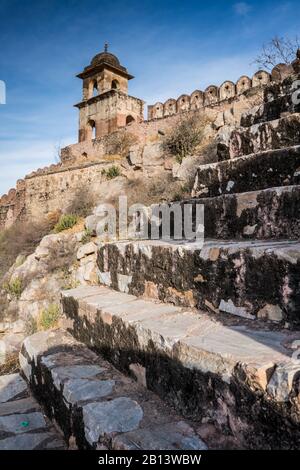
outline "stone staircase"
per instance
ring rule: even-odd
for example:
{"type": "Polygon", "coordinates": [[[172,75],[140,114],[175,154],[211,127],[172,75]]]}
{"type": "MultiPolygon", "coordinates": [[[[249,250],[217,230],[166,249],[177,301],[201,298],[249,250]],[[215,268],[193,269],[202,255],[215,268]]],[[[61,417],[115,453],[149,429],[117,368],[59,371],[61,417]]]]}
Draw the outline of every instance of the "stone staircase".
{"type": "Polygon", "coordinates": [[[206,443],[209,448],[295,449],[300,447],[300,363],[295,355],[300,339],[300,241],[300,143],[299,106],[293,103],[293,80],[289,78],[282,83],[269,85],[265,91],[265,102],[242,116],[240,129],[227,129],[222,145],[222,153],[230,159],[198,167],[192,199],[172,204],[203,204],[205,213],[205,242],[182,240],[131,240],[100,244],[96,262],[101,286],[86,286],[61,293],[67,332],[39,333],[24,341],[20,363],[29,383],[50,417],[62,428],[66,441],[75,439],[78,448],[119,449],[204,449],[206,443]]]}
{"type": "Polygon", "coordinates": [[[300,246],[299,242],[300,226],[300,130],[299,105],[293,105],[293,79],[289,78],[280,84],[273,84],[265,89],[265,102],[242,117],[241,127],[229,130],[223,139],[222,148],[231,159],[200,166],[197,171],[192,199],[171,204],[171,209],[179,204],[204,205],[204,216],[205,242],[182,240],[154,240],[117,242],[101,246],[98,255],[98,265],[102,283],[114,289],[135,295],[145,295],[161,301],[207,310],[214,314],[223,312],[254,320],[268,320],[287,328],[300,328],[300,246]]]}
{"type": "Polygon", "coordinates": [[[272,332],[265,326],[244,320],[234,322],[229,318],[225,321],[201,311],[159,303],[112,290],[106,287],[80,287],[62,294],[63,309],[69,320],[68,328],[72,335],[108,360],[120,370],[130,375],[175,408],[180,414],[200,425],[204,423],[213,424],[224,435],[232,436],[236,446],[242,448],[296,448],[300,446],[299,409],[296,380],[300,365],[292,359],[293,343],[300,335],[286,330],[272,332]]]}

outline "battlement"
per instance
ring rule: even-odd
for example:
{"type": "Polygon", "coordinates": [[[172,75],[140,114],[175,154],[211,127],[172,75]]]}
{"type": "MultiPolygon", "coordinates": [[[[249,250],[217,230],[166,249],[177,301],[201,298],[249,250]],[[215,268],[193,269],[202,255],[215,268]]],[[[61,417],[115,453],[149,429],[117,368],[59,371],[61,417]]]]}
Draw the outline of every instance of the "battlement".
{"type": "Polygon", "coordinates": [[[191,110],[195,110],[214,105],[229,100],[233,100],[237,97],[247,92],[253,88],[261,87],[267,85],[272,81],[277,82],[282,80],[295,71],[294,65],[278,64],[273,69],[271,73],[261,70],[257,72],[250,78],[244,74],[239,78],[236,83],[228,80],[224,81],[221,86],[211,85],[207,87],[204,91],[196,90],[189,95],[185,94],[180,95],[178,99],[170,98],[163,103],[159,102],[148,106],[148,120],[157,119],[184,112],[191,110]]]}

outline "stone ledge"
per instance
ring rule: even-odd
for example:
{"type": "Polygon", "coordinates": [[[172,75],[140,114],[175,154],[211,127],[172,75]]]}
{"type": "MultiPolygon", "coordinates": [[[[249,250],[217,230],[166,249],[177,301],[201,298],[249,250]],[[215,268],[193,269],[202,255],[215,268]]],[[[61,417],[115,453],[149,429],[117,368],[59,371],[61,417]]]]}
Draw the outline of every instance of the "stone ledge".
{"type": "Polygon", "coordinates": [[[222,152],[225,152],[230,158],[234,158],[259,152],[295,146],[300,144],[300,113],[295,113],[275,120],[253,125],[247,128],[239,127],[230,127],[226,126],[221,129],[218,136],[218,141],[222,146],[222,152]]]}
{"type": "Polygon", "coordinates": [[[249,192],[281,186],[287,186],[300,184],[300,145],[288,148],[266,151],[216,163],[201,165],[197,171],[192,197],[210,197],[219,196],[222,194],[228,194],[249,192]]]}
{"type": "MultiPolygon", "coordinates": [[[[180,203],[183,209],[185,204],[190,204],[193,206],[200,204],[204,204],[204,226],[206,238],[227,239],[289,239],[300,240],[300,186],[283,186],[257,191],[252,191],[243,193],[227,194],[210,198],[204,198],[185,200],[180,203]]],[[[172,203],[170,207],[176,206],[179,203],[172,203]]]]}
{"type": "Polygon", "coordinates": [[[84,293],[83,289],[62,292],[63,311],[73,322],[72,333],[95,350],[103,354],[117,367],[138,378],[143,370],[144,383],[186,416],[191,417],[198,422],[213,422],[221,431],[230,432],[244,446],[254,448],[281,448],[299,446],[300,440],[299,426],[300,418],[298,396],[293,379],[299,370],[291,360],[291,344],[296,336],[286,331],[281,332],[263,331],[252,329],[242,324],[229,327],[209,318],[205,314],[140,299],[133,300],[131,295],[126,303],[124,295],[103,287],[96,287],[84,293]],[[277,369],[283,380],[277,380],[277,369]],[[168,306],[170,311],[160,310],[168,306]]]}
{"type": "Polygon", "coordinates": [[[202,241],[189,242],[185,241],[177,242],[158,240],[148,240],[139,242],[127,241],[100,245],[97,261],[101,283],[116,290],[139,296],[147,296],[163,302],[217,312],[221,311],[255,320],[257,318],[267,319],[295,329],[300,323],[299,311],[300,303],[299,280],[300,242],[287,240],[280,241],[276,240],[262,241],[257,240],[241,241],[206,240],[203,245],[202,241]],[[272,314],[268,315],[270,309],[279,313],[275,319],[272,314]]]}

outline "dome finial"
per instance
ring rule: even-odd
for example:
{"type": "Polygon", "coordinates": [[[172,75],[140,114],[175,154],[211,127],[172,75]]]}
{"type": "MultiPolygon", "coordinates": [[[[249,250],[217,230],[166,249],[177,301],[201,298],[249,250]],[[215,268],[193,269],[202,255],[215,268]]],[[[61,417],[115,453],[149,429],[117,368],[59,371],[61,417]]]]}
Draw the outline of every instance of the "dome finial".
{"type": "Polygon", "coordinates": [[[108,42],[105,42],[104,47],[104,52],[107,53],[108,51],[108,42]]]}

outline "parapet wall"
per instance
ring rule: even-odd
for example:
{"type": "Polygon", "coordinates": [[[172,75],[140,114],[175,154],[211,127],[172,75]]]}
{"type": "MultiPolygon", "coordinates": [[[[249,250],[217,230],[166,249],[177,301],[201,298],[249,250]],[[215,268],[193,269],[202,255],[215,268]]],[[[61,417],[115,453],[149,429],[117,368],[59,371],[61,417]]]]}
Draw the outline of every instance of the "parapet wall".
{"type": "Polygon", "coordinates": [[[164,103],[158,102],[153,105],[148,106],[148,120],[156,119],[192,110],[202,109],[201,108],[219,103],[223,101],[233,99],[244,93],[252,88],[268,85],[272,81],[278,81],[282,80],[292,73],[294,69],[292,65],[278,64],[271,73],[261,70],[255,73],[252,78],[244,75],[239,78],[235,84],[231,81],[225,81],[221,86],[209,85],[204,91],[196,90],[190,95],[182,94],[178,99],[170,98],[164,103]]]}

